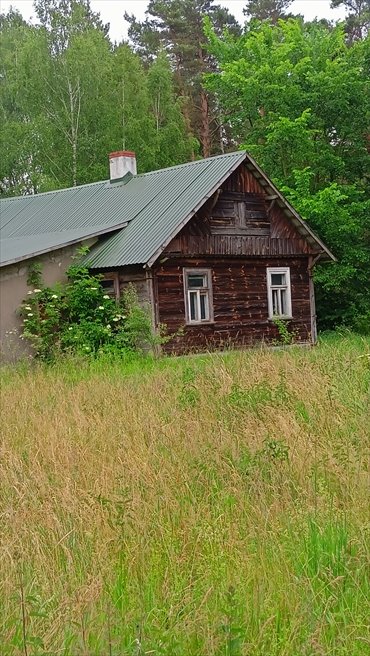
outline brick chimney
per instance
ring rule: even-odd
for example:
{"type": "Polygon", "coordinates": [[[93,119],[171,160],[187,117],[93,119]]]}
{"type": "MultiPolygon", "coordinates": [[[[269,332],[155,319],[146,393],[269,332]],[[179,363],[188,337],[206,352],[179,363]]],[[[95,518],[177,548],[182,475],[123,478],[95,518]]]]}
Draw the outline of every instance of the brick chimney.
{"type": "Polygon", "coordinates": [[[109,154],[110,175],[110,179],[111,183],[117,181],[121,180],[127,173],[131,173],[132,175],[136,175],[137,171],[136,162],[136,157],[135,152],[129,151],[116,151],[109,154]]]}

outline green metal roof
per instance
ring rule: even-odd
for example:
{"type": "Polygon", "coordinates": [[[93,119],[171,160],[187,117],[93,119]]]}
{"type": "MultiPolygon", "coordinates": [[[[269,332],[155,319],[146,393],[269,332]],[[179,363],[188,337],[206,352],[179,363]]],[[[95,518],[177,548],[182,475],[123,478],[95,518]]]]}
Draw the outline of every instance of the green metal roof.
{"type": "Polygon", "coordinates": [[[213,157],[137,176],[124,186],[122,192],[122,199],[125,204],[125,217],[128,221],[127,227],[109,238],[104,242],[96,245],[85,259],[90,268],[106,268],[151,262],[156,255],[173,237],[180,228],[243,160],[246,156],[245,150],[234,153],[213,157]]]}
{"type": "Polygon", "coordinates": [[[207,196],[246,156],[245,150],[234,153],[189,163],[136,176],[122,182],[111,183],[106,181],[55,191],[0,200],[0,266],[23,260],[86,238],[116,230],[115,236],[92,250],[88,258],[89,267],[109,267],[140,263],[146,263],[177,226],[202,204],[207,196]]]}
{"type": "Polygon", "coordinates": [[[93,236],[100,235],[123,226],[127,223],[123,218],[123,211],[120,191],[108,182],[106,181],[73,188],[0,200],[0,266],[32,257],[93,236]]]}
{"type": "Polygon", "coordinates": [[[280,194],[246,151],[238,151],[127,178],[120,182],[111,183],[107,181],[90,184],[78,187],[39,194],[0,200],[0,266],[23,260],[92,237],[112,233],[92,247],[84,262],[91,268],[109,268],[137,264],[152,264],[166,245],[233,171],[244,161],[253,171],[266,188],[272,188],[278,195],[284,210],[306,238],[320,244],[327,253],[332,256],[280,194]]]}

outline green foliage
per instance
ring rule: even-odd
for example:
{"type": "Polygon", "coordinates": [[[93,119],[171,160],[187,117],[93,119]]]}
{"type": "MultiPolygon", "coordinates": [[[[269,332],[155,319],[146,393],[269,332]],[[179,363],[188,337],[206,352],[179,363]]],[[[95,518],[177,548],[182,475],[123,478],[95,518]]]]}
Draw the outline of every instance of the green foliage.
{"type": "Polygon", "coordinates": [[[108,174],[108,153],[121,148],[128,148],[137,152],[138,170],[142,172],[188,161],[197,149],[182,113],[182,105],[175,96],[173,73],[164,54],[153,65],[153,72],[145,68],[139,56],[126,44],[112,45],[107,35],[107,28],[92,10],[88,0],[37,0],[36,7],[41,26],[34,27],[24,21],[17,12],[12,11],[0,17],[0,136],[7,149],[0,163],[0,191],[8,195],[38,192],[106,179],[108,174]],[[158,120],[158,97],[160,104],[158,120]]]}
{"type": "MultiPolygon", "coordinates": [[[[84,266],[74,264],[67,270],[69,281],[65,285],[57,284],[52,287],[36,287],[28,292],[28,296],[21,306],[20,313],[23,318],[23,337],[30,341],[36,356],[42,359],[51,360],[61,353],[84,355],[94,355],[112,351],[124,353],[148,350],[154,343],[150,318],[147,312],[139,306],[136,290],[131,284],[125,290],[120,304],[106,294],[101,284],[101,276],[92,276],[84,266]]],[[[40,271],[38,267],[29,277],[30,283],[40,279],[40,271]]]]}
{"type": "Polygon", "coordinates": [[[289,330],[289,321],[284,320],[278,317],[273,318],[273,322],[277,329],[279,334],[279,343],[286,346],[293,344],[297,338],[297,331],[289,330]]]}
{"type": "Polygon", "coordinates": [[[230,131],[235,140],[244,145],[336,256],[338,263],[316,266],[315,277],[319,327],[327,329],[343,323],[362,332],[370,331],[370,246],[368,156],[368,137],[367,122],[369,102],[369,38],[348,47],[342,26],[332,28],[316,23],[306,24],[300,20],[287,20],[273,26],[267,22],[249,24],[244,35],[237,39],[227,36],[220,40],[207,22],[205,27],[211,50],[222,73],[206,77],[206,86],[215,93],[224,114],[230,116],[230,131]]]}
{"type": "Polygon", "coordinates": [[[204,73],[214,70],[214,61],[205,48],[203,29],[203,17],[207,16],[217,34],[221,35],[227,27],[234,34],[240,34],[240,28],[237,22],[227,9],[210,0],[173,0],[166,2],[159,0],[150,0],[146,13],[147,17],[143,22],[137,21],[135,17],[125,14],[125,18],[130,24],[129,35],[137,52],[147,61],[152,61],[162,49],[169,53],[171,64],[176,72],[175,76],[177,92],[182,100],[182,109],[188,129],[201,145],[202,153],[205,157],[223,148],[221,137],[220,113],[212,95],[205,92],[201,78],[204,73]]]}
{"type": "Polygon", "coordinates": [[[27,283],[28,286],[39,287],[42,285],[42,267],[41,263],[37,262],[33,262],[28,268],[27,283]]]}
{"type": "Polygon", "coordinates": [[[315,268],[316,297],[320,329],[326,329],[342,324],[353,327],[361,333],[370,334],[370,201],[358,186],[334,183],[315,193],[311,192],[313,172],[308,168],[302,171],[294,171],[295,188],[281,187],[288,199],[331,248],[338,259],[337,263],[323,264],[315,268]]]}

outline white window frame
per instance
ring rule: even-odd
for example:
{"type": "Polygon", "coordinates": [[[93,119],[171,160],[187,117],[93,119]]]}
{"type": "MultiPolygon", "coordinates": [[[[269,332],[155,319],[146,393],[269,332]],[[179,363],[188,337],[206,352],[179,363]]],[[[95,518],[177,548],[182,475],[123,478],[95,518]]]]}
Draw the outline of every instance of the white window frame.
{"type": "Polygon", "coordinates": [[[268,303],[268,307],[269,319],[273,320],[274,318],[287,319],[292,319],[292,303],[291,292],[290,269],[289,267],[267,267],[267,281],[268,303]],[[287,312],[284,314],[273,314],[273,291],[275,290],[282,290],[286,290],[286,300],[287,312]],[[285,274],[286,278],[286,285],[272,285],[272,274],[285,274]]]}
{"type": "Polygon", "coordinates": [[[183,275],[184,291],[185,311],[186,323],[189,325],[197,325],[211,323],[213,322],[213,305],[212,282],[212,273],[211,269],[197,268],[183,268],[183,275]],[[190,292],[198,292],[197,297],[197,303],[198,315],[200,318],[200,294],[201,290],[207,291],[208,318],[204,319],[196,319],[198,320],[191,319],[190,306],[190,292]],[[199,288],[189,288],[188,283],[188,275],[206,276],[206,280],[207,286],[199,288]]]}

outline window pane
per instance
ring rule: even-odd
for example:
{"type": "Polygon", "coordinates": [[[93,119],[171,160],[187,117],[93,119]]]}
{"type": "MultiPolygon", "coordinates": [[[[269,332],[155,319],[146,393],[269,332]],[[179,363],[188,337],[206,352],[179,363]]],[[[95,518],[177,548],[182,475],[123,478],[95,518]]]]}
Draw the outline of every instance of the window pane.
{"type": "Polygon", "coordinates": [[[280,290],[281,306],[281,314],[286,316],[287,312],[286,293],[286,292],[285,288],[280,290]]]}
{"type": "Polygon", "coordinates": [[[190,320],[195,321],[197,320],[197,293],[195,292],[189,292],[190,312],[190,320]]]}
{"type": "Polygon", "coordinates": [[[200,306],[201,320],[208,320],[209,318],[208,301],[208,297],[207,293],[203,293],[201,294],[200,295],[200,306]]]}
{"type": "Polygon", "coordinates": [[[101,280],[101,285],[104,290],[105,293],[113,297],[114,299],[115,295],[115,284],[113,279],[103,279],[105,280],[101,280]]]}
{"type": "Polygon", "coordinates": [[[203,288],[207,286],[206,281],[206,275],[189,274],[188,277],[188,287],[191,288],[203,288]]]}
{"type": "Polygon", "coordinates": [[[274,315],[278,315],[279,313],[279,290],[272,290],[272,297],[273,313],[274,315]]]}
{"type": "Polygon", "coordinates": [[[279,286],[284,285],[286,284],[285,279],[285,273],[272,273],[271,276],[271,285],[276,286],[274,285],[279,286]]]}

